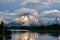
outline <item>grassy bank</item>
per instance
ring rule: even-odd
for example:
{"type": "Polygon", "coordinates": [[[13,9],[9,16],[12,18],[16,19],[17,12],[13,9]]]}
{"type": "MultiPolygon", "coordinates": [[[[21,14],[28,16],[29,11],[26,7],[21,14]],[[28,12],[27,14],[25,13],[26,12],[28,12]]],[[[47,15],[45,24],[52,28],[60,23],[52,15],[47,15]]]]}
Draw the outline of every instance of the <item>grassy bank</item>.
{"type": "Polygon", "coordinates": [[[3,34],[0,34],[0,38],[3,38],[3,34]]]}
{"type": "Polygon", "coordinates": [[[49,33],[60,33],[60,30],[29,30],[33,32],[38,32],[49,33]]]}

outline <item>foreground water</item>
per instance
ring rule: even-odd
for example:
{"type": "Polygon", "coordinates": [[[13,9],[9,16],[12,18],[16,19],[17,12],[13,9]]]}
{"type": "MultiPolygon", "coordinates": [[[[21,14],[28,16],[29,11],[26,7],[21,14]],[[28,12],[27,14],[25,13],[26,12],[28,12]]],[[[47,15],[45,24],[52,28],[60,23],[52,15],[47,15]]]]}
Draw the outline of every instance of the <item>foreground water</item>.
{"type": "Polygon", "coordinates": [[[41,33],[33,32],[25,31],[27,32],[23,31],[12,31],[11,36],[10,34],[11,38],[6,38],[3,40],[59,40],[59,33],[41,33]]]}

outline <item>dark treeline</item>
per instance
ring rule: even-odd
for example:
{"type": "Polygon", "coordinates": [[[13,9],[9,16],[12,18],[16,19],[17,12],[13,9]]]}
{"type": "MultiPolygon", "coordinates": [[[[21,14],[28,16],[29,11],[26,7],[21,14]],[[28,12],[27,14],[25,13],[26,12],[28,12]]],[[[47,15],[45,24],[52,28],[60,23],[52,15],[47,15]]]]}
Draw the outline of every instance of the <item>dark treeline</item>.
{"type": "Polygon", "coordinates": [[[3,29],[7,34],[6,30],[7,31],[9,29],[21,29],[30,30],[34,31],[35,30],[44,30],[49,31],[53,30],[56,31],[60,31],[60,25],[59,24],[55,24],[44,26],[28,26],[30,27],[26,26],[22,26],[18,27],[19,26],[15,26],[7,27],[9,26],[4,26],[4,24],[5,23],[1,22],[0,29],[1,33],[3,29]]]}
{"type": "Polygon", "coordinates": [[[42,26],[28,26],[30,27],[26,26],[22,26],[18,27],[17,26],[5,27],[8,29],[20,29],[24,30],[22,29],[27,30],[39,32],[60,32],[60,25],[58,24],[52,24],[54,25],[42,26]]]}
{"type": "Polygon", "coordinates": [[[29,27],[27,26],[23,26],[17,27],[17,26],[5,27],[8,29],[21,29],[32,30],[60,30],[60,25],[58,24],[52,24],[54,25],[42,26],[33,26],[29,27]]]}

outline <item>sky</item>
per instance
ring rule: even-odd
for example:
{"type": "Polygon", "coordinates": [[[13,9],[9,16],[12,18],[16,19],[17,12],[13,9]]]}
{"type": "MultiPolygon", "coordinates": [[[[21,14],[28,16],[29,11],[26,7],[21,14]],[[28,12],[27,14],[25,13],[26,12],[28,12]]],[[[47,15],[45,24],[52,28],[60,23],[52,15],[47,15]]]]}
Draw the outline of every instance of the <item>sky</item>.
{"type": "Polygon", "coordinates": [[[60,17],[60,0],[0,0],[0,21],[2,21],[2,20],[6,23],[15,21],[16,22],[24,22],[25,24],[23,25],[29,25],[29,23],[39,23],[43,22],[41,23],[46,24],[46,22],[51,21],[55,20],[53,19],[59,17],[60,17]],[[32,19],[33,19],[33,20],[32,21],[32,19]]]}

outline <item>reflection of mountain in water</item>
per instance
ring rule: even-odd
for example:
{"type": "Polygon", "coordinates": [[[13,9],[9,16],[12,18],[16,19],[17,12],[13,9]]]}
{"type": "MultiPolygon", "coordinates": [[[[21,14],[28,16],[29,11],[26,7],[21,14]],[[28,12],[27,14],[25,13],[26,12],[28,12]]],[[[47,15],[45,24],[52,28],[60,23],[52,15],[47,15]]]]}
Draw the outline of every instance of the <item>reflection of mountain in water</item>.
{"type": "MultiPolygon", "coordinates": [[[[21,33],[23,32],[18,33],[20,32],[13,32],[12,35],[12,39],[10,40],[58,40],[58,38],[49,34],[42,34],[38,33],[26,32],[21,33]]],[[[56,34],[55,33],[55,35],[56,35],[56,34]]]]}
{"type": "Polygon", "coordinates": [[[36,33],[30,33],[27,32],[19,34],[17,33],[12,35],[12,40],[35,40],[38,36],[38,34],[36,33]]]}

